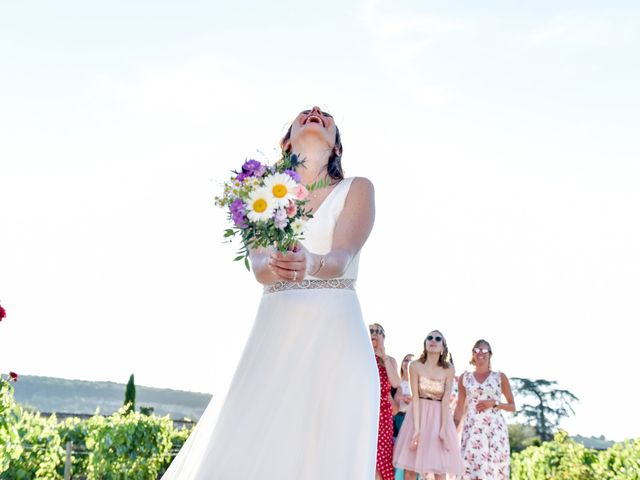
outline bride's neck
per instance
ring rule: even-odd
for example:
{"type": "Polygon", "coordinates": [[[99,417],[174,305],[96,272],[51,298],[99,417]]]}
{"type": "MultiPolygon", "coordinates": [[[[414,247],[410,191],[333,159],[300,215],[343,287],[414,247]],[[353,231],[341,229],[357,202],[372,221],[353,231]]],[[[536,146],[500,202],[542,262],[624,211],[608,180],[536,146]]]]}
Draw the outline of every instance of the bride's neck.
{"type": "Polygon", "coordinates": [[[303,184],[310,184],[325,179],[328,175],[327,168],[329,159],[331,155],[332,149],[326,142],[321,142],[314,139],[297,142],[292,147],[292,152],[298,155],[299,159],[304,161],[303,166],[298,168],[297,170],[301,177],[303,184]]]}

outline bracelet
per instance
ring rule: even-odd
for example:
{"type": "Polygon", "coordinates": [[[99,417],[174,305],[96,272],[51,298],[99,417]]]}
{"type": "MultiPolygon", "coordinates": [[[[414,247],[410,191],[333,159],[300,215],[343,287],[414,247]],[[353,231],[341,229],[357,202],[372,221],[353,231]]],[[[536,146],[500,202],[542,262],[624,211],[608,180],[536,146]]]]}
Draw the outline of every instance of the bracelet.
{"type": "Polygon", "coordinates": [[[496,403],[492,408],[493,411],[496,412],[500,409],[498,408],[500,404],[497,401],[496,403]]]}
{"type": "Polygon", "coordinates": [[[325,257],[326,256],[322,255],[320,257],[319,265],[318,267],[313,273],[309,272],[309,275],[314,276],[324,267],[325,263],[325,257]]]}

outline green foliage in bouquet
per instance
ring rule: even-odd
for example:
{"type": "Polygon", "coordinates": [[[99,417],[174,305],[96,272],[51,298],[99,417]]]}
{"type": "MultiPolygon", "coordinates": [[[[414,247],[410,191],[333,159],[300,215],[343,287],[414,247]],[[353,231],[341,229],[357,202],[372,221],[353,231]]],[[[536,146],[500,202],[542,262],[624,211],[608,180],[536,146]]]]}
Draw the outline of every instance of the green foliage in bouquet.
{"type": "Polygon", "coordinates": [[[20,409],[15,402],[13,395],[13,386],[8,382],[0,377],[0,478],[4,478],[3,473],[8,470],[12,462],[17,460],[22,453],[23,449],[20,442],[20,435],[18,429],[18,424],[20,417],[20,409]]]}
{"type": "Polygon", "coordinates": [[[51,480],[61,479],[65,453],[57,427],[57,420],[55,416],[43,417],[38,413],[22,411],[17,425],[21,444],[23,449],[18,458],[11,461],[8,469],[2,474],[1,478],[9,478],[13,480],[30,480],[34,479],[51,480]]]}
{"type": "Polygon", "coordinates": [[[87,471],[87,480],[115,480],[125,478],[129,480],[142,480],[155,479],[171,453],[172,443],[171,439],[172,423],[168,417],[147,416],[136,412],[128,412],[124,407],[109,418],[97,415],[88,420],[88,434],[86,438],[86,445],[89,452],[87,471]]]}

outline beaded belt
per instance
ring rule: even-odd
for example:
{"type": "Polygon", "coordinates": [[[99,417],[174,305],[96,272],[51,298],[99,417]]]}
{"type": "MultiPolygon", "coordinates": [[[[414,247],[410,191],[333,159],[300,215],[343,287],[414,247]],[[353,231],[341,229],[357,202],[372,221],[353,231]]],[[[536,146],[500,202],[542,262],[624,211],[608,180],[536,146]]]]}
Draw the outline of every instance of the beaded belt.
{"type": "Polygon", "coordinates": [[[356,280],[348,278],[338,278],[325,280],[319,279],[306,279],[299,282],[279,281],[274,284],[264,287],[264,293],[266,294],[279,292],[287,290],[308,289],[340,289],[355,290],[355,286],[356,280]]]}

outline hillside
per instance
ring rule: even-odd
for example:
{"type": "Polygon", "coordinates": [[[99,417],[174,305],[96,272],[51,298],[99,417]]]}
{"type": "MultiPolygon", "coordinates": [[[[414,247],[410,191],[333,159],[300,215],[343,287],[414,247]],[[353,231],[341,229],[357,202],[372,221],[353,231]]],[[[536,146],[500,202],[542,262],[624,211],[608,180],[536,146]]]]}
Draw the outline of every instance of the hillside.
{"type": "MultiPolygon", "coordinates": [[[[73,380],[49,377],[24,375],[20,377],[19,381],[14,384],[15,390],[15,399],[23,406],[33,408],[41,412],[56,412],[82,414],[93,414],[98,407],[101,413],[106,415],[114,412],[121,407],[124,399],[125,385],[120,383],[73,380]]],[[[162,416],[169,414],[171,418],[197,420],[200,416],[211,398],[210,394],[140,386],[136,385],[136,401],[137,409],[141,406],[153,407],[155,414],[162,416]]]]}

